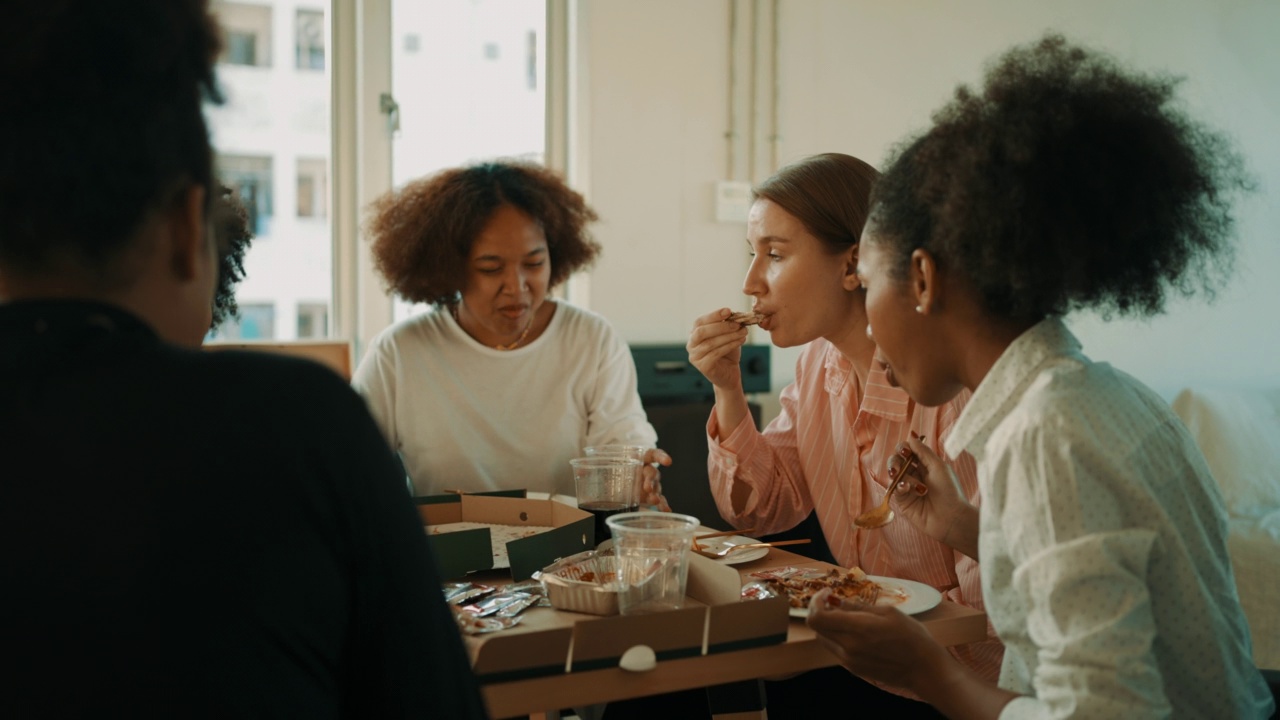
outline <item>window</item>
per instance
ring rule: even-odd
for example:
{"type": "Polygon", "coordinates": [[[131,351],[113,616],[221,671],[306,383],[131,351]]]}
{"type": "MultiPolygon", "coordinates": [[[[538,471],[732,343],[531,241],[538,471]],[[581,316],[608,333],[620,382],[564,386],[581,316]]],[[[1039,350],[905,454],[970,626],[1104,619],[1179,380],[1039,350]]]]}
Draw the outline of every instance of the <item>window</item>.
{"type": "Polygon", "coordinates": [[[257,65],[257,36],[252,33],[241,31],[228,31],[227,36],[225,61],[229,64],[252,66],[257,65]]]}
{"type": "Polygon", "coordinates": [[[248,314],[242,323],[230,323],[221,335],[270,336],[273,341],[327,337],[338,331],[355,342],[357,353],[393,314],[392,302],[382,296],[376,272],[355,260],[367,250],[356,222],[335,225],[334,218],[360,218],[366,203],[386,189],[431,172],[481,158],[515,156],[540,161],[544,150],[546,108],[545,85],[547,0],[211,0],[211,6],[224,29],[224,52],[216,71],[227,102],[206,110],[221,177],[246,201],[256,236],[245,260],[246,276],[236,292],[248,314]],[[401,110],[401,130],[392,138],[356,139],[359,121],[380,130],[387,119],[356,96],[351,79],[356,75],[379,87],[388,81],[401,110]],[[391,24],[361,22],[366,14],[390,10],[391,24]],[[360,60],[359,47],[386,48],[390,67],[379,50],[360,60]],[[337,183],[335,162],[345,175],[359,182],[337,183]],[[333,88],[344,94],[341,107],[335,104],[333,88]],[[289,43],[294,44],[294,63],[288,62],[289,43]],[[335,146],[350,154],[331,156],[335,146]]]}
{"type": "Polygon", "coordinates": [[[296,68],[303,70],[325,70],[324,15],[323,11],[300,9],[296,13],[295,36],[296,60],[296,68]]]}
{"type": "Polygon", "coordinates": [[[304,302],[298,304],[297,317],[297,339],[322,338],[327,336],[328,316],[328,303],[304,302]]]}
{"type": "Polygon", "coordinates": [[[229,31],[254,33],[257,67],[234,64],[226,55],[216,69],[226,100],[224,105],[207,107],[211,139],[219,155],[218,168],[222,181],[235,189],[245,204],[255,236],[245,260],[245,278],[236,291],[243,309],[248,298],[256,307],[236,331],[278,341],[295,340],[296,316],[302,303],[325,303],[324,322],[313,323],[315,337],[325,337],[334,314],[332,300],[336,279],[330,172],[333,110],[328,62],[331,3],[326,0],[213,0],[212,7],[229,31]],[[284,52],[279,62],[270,62],[272,37],[284,52]],[[295,63],[289,63],[289,42],[295,43],[295,63]]]}
{"type": "Polygon", "coordinates": [[[249,226],[258,240],[270,235],[270,221],[272,214],[272,157],[223,155],[219,159],[219,169],[223,182],[235,190],[245,207],[249,217],[249,226]]]}
{"type": "Polygon", "coordinates": [[[327,214],[328,190],[326,161],[322,159],[306,158],[299,158],[297,162],[297,215],[301,218],[325,218],[327,214]]]}
{"type": "Polygon", "coordinates": [[[216,12],[225,30],[225,40],[221,62],[231,65],[262,67],[270,67],[272,26],[272,7],[246,3],[223,2],[216,5],[216,12]]]}

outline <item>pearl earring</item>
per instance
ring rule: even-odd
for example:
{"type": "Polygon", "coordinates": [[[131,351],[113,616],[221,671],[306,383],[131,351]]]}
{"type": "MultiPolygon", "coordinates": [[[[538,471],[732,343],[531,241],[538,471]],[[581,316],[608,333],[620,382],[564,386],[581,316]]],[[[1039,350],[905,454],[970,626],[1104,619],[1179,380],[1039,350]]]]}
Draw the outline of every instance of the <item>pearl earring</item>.
{"type": "Polygon", "coordinates": [[[920,305],[915,306],[915,311],[920,314],[924,314],[924,308],[920,305]]]}

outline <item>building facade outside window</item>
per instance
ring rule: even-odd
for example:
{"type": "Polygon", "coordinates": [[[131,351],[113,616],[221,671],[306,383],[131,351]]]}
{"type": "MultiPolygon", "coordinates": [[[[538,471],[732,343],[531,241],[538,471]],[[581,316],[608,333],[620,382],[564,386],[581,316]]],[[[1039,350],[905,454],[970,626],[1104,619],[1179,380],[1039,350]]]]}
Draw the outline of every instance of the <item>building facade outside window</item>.
{"type": "Polygon", "coordinates": [[[328,337],[328,303],[302,302],[297,305],[297,339],[310,339],[328,337]]]}
{"type": "Polygon", "coordinates": [[[272,29],[272,8],[268,5],[245,3],[221,2],[215,4],[218,18],[224,29],[225,43],[220,61],[229,65],[264,67],[271,67],[272,29]]]}
{"type": "Polygon", "coordinates": [[[275,338],[275,308],[271,303],[241,302],[239,306],[239,318],[229,318],[218,330],[214,338],[220,340],[269,340],[275,338]]]}
{"type": "Polygon", "coordinates": [[[309,158],[298,158],[297,163],[297,216],[301,218],[327,218],[328,193],[327,166],[325,159],[309,158]]]}
{"type": "MultiPolygon", "coordinates": [[[[327,52],[329,0],[213,0],[212,9],[227,30],[254,34],[255,65],[236,63],[226,54],[217,67],[218,79],[228,102],[207,108],[213,146],[219,155],[218,169],[224,182],[236,189],[249,210],[254,237],[245,259],[245,278],[236,291],[243,312],[240,327],[228,330],[261,340],[286,341],[297,339],[297,317],[305,312],[311,318],[306,330],[314,340],[328,333],[334,282],[334,249],[329,174],[332,104],[327,52]],[[302,309],[305,304],[324,304],[324,313],[302,309]],[[273,47],[283,51],[273,64],[270,59],[273,47]],[[289,49],[294,49],[294,63],[289,60],[289,49]]],[[[232,339],[226,331],[218,337],[232,339]]]]}
{"type": "Polygon", "coordinates": [[[295,44],[296,68],[302,70],[325,70],[324,12],[319,10],[298,9],[295,18],[295,44]]]}
{"type": "Polygon", "coordinates": [[[233,188],[248,212],[250,229],[258,237],[268,236],[270,232],[270,223],[273,211],[272,172],[272,157],[254,156],[222,155],[218,159],[218,167],[223,183],[233,188]]]}
{"type": "MultiPolygon", "coordinates": [[[[261,339],[283,341],[326,337],[337,313],[332,302],[335,280],[333,214],[331,73],[355,58],[332,53],[332,0],[213,0],[212,8],[226,31],[227,45],[216,72],[228,102],[206,108],[223,181],[234,187],[250,210],[255,238],[245,259],[246,277],[236,290],[242,308],[256,305],[249,330],[261,339]],[[270,323],[261,306],[271,305],[270,323]],[[287,59],[292,44],[294,63],[287,59]]],[[[392,141],[392,185],[448,167],[483,158],[518,157],[542,161],[545,137],[545,1],[541,0],[388,0],[393,18],[386,41],[392,52],[392,93],[401,107],[400,130],[392,141]]],[[[401,303],[395,316],[403,317],[411,308],[401,303]]],[[[360,215],[364,208],[343,208],[360,215]]]]}

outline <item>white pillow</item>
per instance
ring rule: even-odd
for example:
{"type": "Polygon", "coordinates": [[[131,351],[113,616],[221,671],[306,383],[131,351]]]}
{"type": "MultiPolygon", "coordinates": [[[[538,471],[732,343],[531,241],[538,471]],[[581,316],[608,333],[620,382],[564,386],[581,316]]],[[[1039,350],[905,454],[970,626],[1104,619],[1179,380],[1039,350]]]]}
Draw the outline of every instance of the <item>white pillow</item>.
{"type": "Polygon", "coordinates": [[[1209,466],[1223,493],[1228,512],[1235,517],[1260,518],[1280,508],[1280,389],[1242,391],[1211,389],[1185,389],[1173,400],[1173,409],[1181,417],[1205,456],[1209,466]]]}

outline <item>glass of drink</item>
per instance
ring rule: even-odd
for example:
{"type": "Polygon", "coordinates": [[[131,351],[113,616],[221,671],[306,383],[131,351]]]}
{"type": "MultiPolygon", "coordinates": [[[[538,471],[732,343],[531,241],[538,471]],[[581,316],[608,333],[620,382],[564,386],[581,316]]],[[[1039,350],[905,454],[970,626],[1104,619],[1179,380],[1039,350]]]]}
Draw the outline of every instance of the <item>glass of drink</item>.
{"type": "MultiPolygon", "coordinates": [[[[584,447],[583,454],[589,457],[617,457],[630,458],[640,461],[640,465],[635,469],[635,497],[637,502],[643,494],[642,485],[644,460],[649,447],[641,445],[613,444],[584,447]]],[[[646,509],[656,509],[647,506],[646,509]]]]}
{"type": "Polygon", "coordinates": [[[575,491],[578,507],[591,513],[595,518],[595,539],[598,544],[611,536],[606,521],[609,516],[637,510],[636,479],[640,471],[641,462],[634,458],[610,455],[570,459],[575,481],[575,491]]]}
{"type": "Polygon", "coordinates": [[[618,564],[619,594],[619,610],[623,615],[665,611],[682,608],[687,584],[688,558],[694,534],[699,525],[699,520],[691,516],[675,513],[644,511],[613,515],[607,520],[613,539],[618,564]]]}

